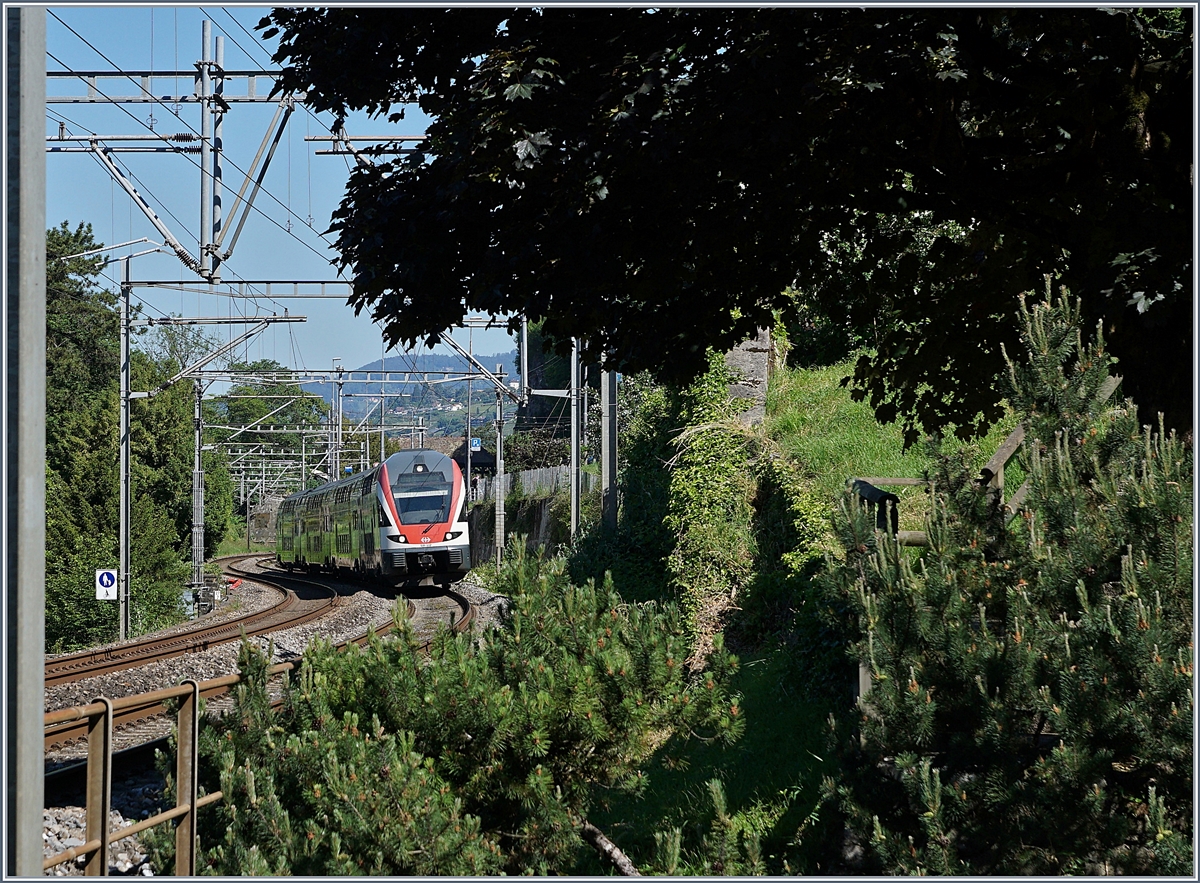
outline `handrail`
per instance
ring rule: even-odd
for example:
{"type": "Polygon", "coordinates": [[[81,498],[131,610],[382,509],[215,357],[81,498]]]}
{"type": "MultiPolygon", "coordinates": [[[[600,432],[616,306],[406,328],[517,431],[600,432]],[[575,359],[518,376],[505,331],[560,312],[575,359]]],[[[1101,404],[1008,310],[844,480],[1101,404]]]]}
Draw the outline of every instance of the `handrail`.
{"type": "MultiPolygon", "coordinates": [[[[233,674],[198,682],[190,678],[178,686],[115,699],[100,697],[94,702],[46,713],[44,717],[44,728],[87,718],[89,722],[86,768],[87,781],[85,842],[43,860],[43,871],[87,855],[86,875],[108,876],[108,846],[112,843],[176,818],[184,819],[176,830],[176,876],[195,876],[199,847],[196,834],[196,811],[223,798],[222,790],[199,796],[198,768],[199,700],[204,694],[241,683],[242,674],[233,674]],[[112,745],[112,723],[115,712],[123,709],[159,704],[174,698],[183,698],[177,714],[178,743],[176,777],[176,806],[125,828],[109,831],[107,822],[111,805],[112,745]]],[[[301,662],[294,660],[273,664],[266,669],[267,678],[297,669],[301,662]]],[[[474,620],[474,606],[467,603],[467,613],[451,628],[460,632],[469,627],[474,620]]],[[[338,646],[362,642],[361,637],[338,646]]],[[[373,627],[366,634],[379,634],[373,627]]],[[[465,602],[462,596],[450,593],[465,602]]]]}
{"type": "MultiPolygon", "coordinates": [[[[85,875],[108,876],[108,846],[112,843],[176,818],[184,818],[176,833],[176,875],[194,876],[197,849],[194,811],[222,799],[222,790],[201,796],[198,792],[198,699],[203,693],[242,683],[242,675],[234,674],[200,682],[190,679],[178,686],[115,699],[101,697],[92,703],[45,713],[44,727],[85,719],[89,720],[84,843],[44,859],[43,871],[86,856],[85,875]],[[112,748],[112,720],[115,712],[131,707],[158,704],[174,698],[183,698],[177,717],[180,746],[177,761],[177,806],[124,828],[108,831],[108,820],[111,803],[112,748]]],[[[276,663],[266,670],[269,677],[296,669],[297,661],[276,663]]]]}

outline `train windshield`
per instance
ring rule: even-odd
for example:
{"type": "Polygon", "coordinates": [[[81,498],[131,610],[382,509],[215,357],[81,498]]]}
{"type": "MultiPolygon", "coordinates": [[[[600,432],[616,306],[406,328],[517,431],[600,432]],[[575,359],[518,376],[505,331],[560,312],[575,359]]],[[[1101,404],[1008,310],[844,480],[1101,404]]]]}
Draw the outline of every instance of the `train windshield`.
{"type": "Polygon", "coordinates": [[[449,521],[449,511],[452,499],[452,485],[439,470],[400,474],[392,484],[392,491],[402,524],[420,524],[443,523],[449,521]]]}

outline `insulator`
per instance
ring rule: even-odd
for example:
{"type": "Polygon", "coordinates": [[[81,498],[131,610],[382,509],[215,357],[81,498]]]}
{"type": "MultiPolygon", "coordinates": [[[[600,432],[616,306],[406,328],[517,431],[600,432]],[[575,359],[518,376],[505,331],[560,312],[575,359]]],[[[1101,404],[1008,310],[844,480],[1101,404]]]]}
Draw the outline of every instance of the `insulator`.
{"type": "Polygon", "coordinates": [[[172,135],[169,140],[177,142],[190,142],[198,140],[198,137],[195,133],[189,132],[172,135]]]}

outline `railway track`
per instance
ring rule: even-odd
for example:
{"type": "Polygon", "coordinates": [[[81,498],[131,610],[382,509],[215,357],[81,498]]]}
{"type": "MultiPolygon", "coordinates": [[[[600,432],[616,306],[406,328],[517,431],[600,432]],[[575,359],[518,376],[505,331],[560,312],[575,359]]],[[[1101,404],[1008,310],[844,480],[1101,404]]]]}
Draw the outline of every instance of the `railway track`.
{"type": "MultiPolygon", "coordinates": [[[[72,679],[80,679],[109,671],[129,668],[169,656],[198,651],[240,638],[242,627],[248,635],[264,633],[305,623],[327,613],[337,603],[338,591],[315,581],[273,573],[250,572],[236,564],[236,572],[280,589],[286,583],[306,584],[331,593],[330,603],[313,610],[292,610],[293,605],[275,605],[267,610],[215,626],[202,636],[191,632],[165,639],[162,643],[171,647],[149,648],[139,656],[127,655],[120,660],[100,658],[92,669],[76,666],[72,679]],[[234,629],[232,637],[219,634],[230,627],[234,629]],[[246,619],[252,620],[253,633],[246,625],[246,619]],[[284,616],[265,617],[273,611],[284,616]]],[[[474,621],[475,609],[464,597],[450,589],[409,589],[422,603],[418,607],[410,596],[407,601],[409,620],[420,633],[433,630],[439,622],[446,622],[456,631],[466,631],[474,621]]],[[[169,713],[164,706],[163,690],[112,699],[114,713],[113,734],[145,731],[147,739],[155,739],[164,726],[169,727],[169,713]]],[[[55,752],[87,738],[88,721],[79,705],[47,713],[45,717],[45,752],[55,752]]],[[[218,711],[223,704],[221,699],[239,679],[236,674],[200,682],[201,696],[207,700],[211,711],[218,711]]],[[[382,635],[391,630],[390,623],[369,630],[339,645],[367,643],[372,634],[382,635]]],[[[74,654],[80,657],[98,654],[74,654]]]]}
{"type": "Polygon", "coordinates": [[[328,593],[328,597],[303,601],[291,590],[243,567],[240,559],[226,565],[227,572],[264,583],[281,591],[280,600],[269,608],[217,623],[164,637],[152,637],[129,643],[57,657],[45,663],[45,685],[53,686],[107,673],[135,667],[159,660],[206,650],[223,643],[239,640],[243,630],[248,637],[305,623],[328,613],[338,602],[338,593],[319,583],[306,580],[295,580],[315,587],[319,593],[328,593]]]}

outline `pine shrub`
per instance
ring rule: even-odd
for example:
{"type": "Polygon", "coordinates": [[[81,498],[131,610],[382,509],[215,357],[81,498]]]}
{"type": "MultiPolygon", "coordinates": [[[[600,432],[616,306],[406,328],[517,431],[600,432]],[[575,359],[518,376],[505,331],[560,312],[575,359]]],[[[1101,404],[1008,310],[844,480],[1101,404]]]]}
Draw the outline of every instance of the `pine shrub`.
{"type": "Polygon", "coordinates": [[[833,725],[844,771],[825,788],[847,824],[838,859],[854,869],[879,873],[1191,874],[1193,730],[1192,453],[1173,436],[1137,425],[1135,405],[1103,395],[1112,363],[1100,334],[1086,345],[1079,329],[1078,302],[1045,300],[1022,314],[1025,359],[1010,366],[1006,396],[1027,424],[1023,459],[1031,481],[1028,496],[1010,523],[996,496],[980,487],[962,454],[939,454],[927,547],[915,555],[875,529],[869,517],[847,503],[840,523],[845,560],[829,562],[829,597],[851,610],[852,656],[869,668],[870,690],[859,698],[853,722],[833,725]]]}
{"type": "MultiPolygon", "coordinates": [[[[562,560],[530,556],[515,542],[494,586],[511,600],[500,627],[472,637],[439,631],[426,658],[398,608],[399,636],[340,651],[326,643],[310,646],[278,712],[272,711],[266,689],[266,659],[248,643],[241,653],[245,682],[236,691],[234,709],[203,732],[204,786],[226,794],[203,823],[206,873],[415,874],[555,873],[570,870],[581,846],[580,829],[596,797],[610,788],[635,793],[646,786],[645,762],[670,738],[736,739],[743,727],[738,698],[727,686],[738,662],[718,642],[703,671],[686,671],[689,648],[680,613],[672,606],[625,604],[608,583],[573,586],[566,578],[562,560]]],[[[159,861],[169,861],[167,844],[159,861]]]]}

